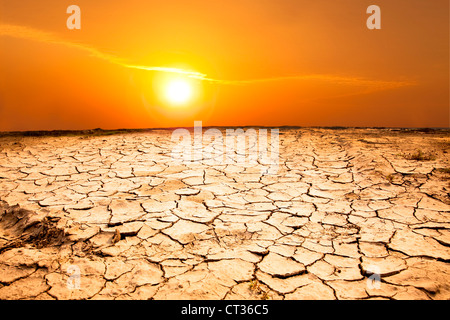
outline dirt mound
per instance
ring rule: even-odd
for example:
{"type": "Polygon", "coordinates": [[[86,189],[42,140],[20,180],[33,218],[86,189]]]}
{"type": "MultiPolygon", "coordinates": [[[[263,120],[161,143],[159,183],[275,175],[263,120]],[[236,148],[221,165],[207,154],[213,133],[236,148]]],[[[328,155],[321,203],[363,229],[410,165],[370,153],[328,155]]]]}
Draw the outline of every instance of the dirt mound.
{"type": "Polygon", "coordinates": [[[58,217],[51,217],[22,208],[18,205],[10,206],[4,201],[0,201],[0,253],[8,248],[19,247],[30,244],[38,248],[59,245],[64,242],[65,237],[65,233],[63,229],[57,227],[58,217]]]}

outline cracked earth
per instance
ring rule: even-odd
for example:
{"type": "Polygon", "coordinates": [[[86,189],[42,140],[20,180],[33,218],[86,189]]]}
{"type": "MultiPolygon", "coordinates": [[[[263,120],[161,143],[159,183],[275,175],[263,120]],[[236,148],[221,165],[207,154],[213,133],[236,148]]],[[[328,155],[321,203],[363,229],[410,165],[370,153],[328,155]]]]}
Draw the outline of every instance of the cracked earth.
{"type": "Polygon", "coordinates": [[[179,165],[170,160],[170,152],[174,146],[170,130],[118,133],[111,135],[30,136],[0,135],[0,299],[450,299],[450,181],[449,164],[450,139],[448,130],[433,131],[374,129],[304,129],[280,129],[280,166],[276,175],[262,175],[260,165],[210,164],[208,160],[179,165]],[[410,155],[418,151],[430,157],[415,159],[410,155]],[[79,277],[71,272],[74,266],[80,271],[79,277]],[[80,287],[69,287],[77,281],[80,287]]]}

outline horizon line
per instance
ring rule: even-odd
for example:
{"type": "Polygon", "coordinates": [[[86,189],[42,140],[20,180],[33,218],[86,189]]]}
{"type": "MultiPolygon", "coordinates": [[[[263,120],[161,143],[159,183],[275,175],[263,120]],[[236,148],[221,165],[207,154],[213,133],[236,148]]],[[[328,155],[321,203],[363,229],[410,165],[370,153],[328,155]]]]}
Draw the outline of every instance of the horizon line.
{"type": "MultiPolygon", "coordinates": [[[[178,129],[194,129],[194,126],[181,126],[177,127],[172,126],[168,127],[126,128],[104,129],[103,128],[81,129],[60,129],[38,130],[30,130],[0,131],[0,137],[18,135],[41,136],[62,135],[70,133],[84,135],[98,133],[108,133],[112,134],[121,133],[144,132],[149,131],[164,130],[168,131],[178,129]]],[[[441,131],[450,130],[450,127],[411,127],[389,126],[341,126],[337,125],[323,126],[309,126],[287,125],[275,126],[253,125],[246,125],[244,126],[202,126],[202,129],[218,128],[222,129],[243,128],[256,128],[279,129],[320,129],[337,130],[356,129],[403,130],[413,130],[425,132],[430,131],[441,131]]]]}

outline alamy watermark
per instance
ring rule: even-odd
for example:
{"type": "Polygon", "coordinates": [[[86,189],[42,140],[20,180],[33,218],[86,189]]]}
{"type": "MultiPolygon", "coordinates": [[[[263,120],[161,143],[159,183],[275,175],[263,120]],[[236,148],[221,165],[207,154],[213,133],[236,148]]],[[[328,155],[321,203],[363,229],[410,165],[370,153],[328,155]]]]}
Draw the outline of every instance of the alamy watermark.
{"type": "Polygon", "coordinates": [[[81,273],[80,268],[76,265],[69,265],[67,269],[67,273],[70,275],[68,279],[67,280],[67,288],[70,290],[75,290],[80,289],[80,283],[81,273]]]}
{"type": "Polygon", "coordinates": [[[371,5],[367,8],[366,12],[367,14],[371,14],[367,20],[366,25],[369,30],[380,29],[381,29],[381,10],[379,6],[375,5],[371,5]]]}
{"type": "Polygon", "coordinates": [[[377,266],[373,265],[369,265],[371,266],[368,266],[367,271],[368,274],[372,274],[367,278],[367,288],[370,289],[380,289],[381,287],[381,269],[377,266]]]}
{"type": "Polygon", "coordinates": [[[171,151],[171,157],[173,161],[186,164],[197,162],[212,165],[234,165],[244,167],[259,167],[261,174],[277,174],[279,167],[279,129],[270,129],[270,136],[267,129],[261,129],[247,128],[225,129],[209,128],[203,132],[202,121],[194,121],[193,136],[188,129],[179,128],[173,131],[171,139],[176,144],[171,151]]]}
{"type": "MultiPolygon", "coordinates": [[[[66,10],[66,13],[71,15],[66,19],[66,25],[69,30],[77,30],[81,29],[81,8],[77,5],[69,5],[66,10]]],[[[377,5],[370,5],[366,10],[366,14],[370,14],[369,18],[367,19],[366,24],[367,28],[371,30],[377,29],[381,29],[381,8],[377,5]]]]}

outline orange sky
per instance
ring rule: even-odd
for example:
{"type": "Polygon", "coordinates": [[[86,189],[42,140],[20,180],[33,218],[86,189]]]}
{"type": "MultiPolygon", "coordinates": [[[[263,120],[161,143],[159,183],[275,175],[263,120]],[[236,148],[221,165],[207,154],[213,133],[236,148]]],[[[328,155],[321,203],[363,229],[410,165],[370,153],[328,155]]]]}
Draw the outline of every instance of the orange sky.
{"type": "Polygon", "coordinates": [[[0,0],[0,131],[106,128],[104,129],[192,126],[195,119],[203,122],[203,126],[241,126],[245,125],[443,127],[449,127],[449,4],[447,0],[232,0],[96,1],[80,0],[60,1],[0,0]],[[164,67],[192,72],[190,80],[195,89],[195,97],[186,106],[173,107],[161,98],[162,86],[168,79],[181,76],[164,67]],[[366,26],[366,8],[373,3],[381,7],[382,30],[368,30],[366,26]],[[68,30],[66,26],[66,7],[76,3],[81,9],[81,30],[68,30]]]}

